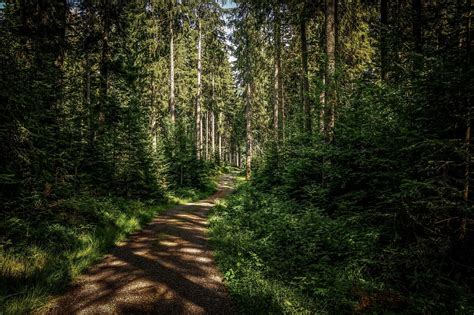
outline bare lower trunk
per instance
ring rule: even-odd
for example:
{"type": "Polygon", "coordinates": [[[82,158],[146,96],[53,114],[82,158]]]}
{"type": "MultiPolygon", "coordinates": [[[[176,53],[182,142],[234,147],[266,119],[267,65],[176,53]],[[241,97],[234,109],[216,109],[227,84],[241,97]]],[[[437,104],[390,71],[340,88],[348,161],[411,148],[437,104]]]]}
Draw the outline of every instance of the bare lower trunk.
{"type": "Polygon", "coordinates": [[[252,153],[252,140],[253,142],[252,133],[252,126],[251,122],[252,112],[252,88],[250,83],[247,83],[247,91],[246,118],[246,173],[246,177],[248,181],[251,177],[251,173],[252,153]]]}
{"type": "Polygon", "coordinates": [[[175,77],[174,62],[174,35],[173,28],[172,5],[172,1],[170,1],[170,8],[169,25],[170,41],[169,46],[170,44],[170,49],[169,54],[170,52],[169,87],[169,108],[171,123],[174,124],[175,122],[175,97],[174,92],[175,88],[174,75],[175,77]]]}
{"type": "Polygon", "coordinates": [[[210,160],[209,155],[209,132],[210,134],[209,125],[209,116],[210,116],[208,111],[206,111],[205,114],[205,134],[204,132],[205,138],[205,158],[206,160],[210,160]]]}
{"type": "Polygon", "coordinates": [[[237,146],[236,158],[237,162],[236,161],[236,165],[239,169],[241,167],[240,152],[240,146],[237,146]]]}
{"type": "Polygon", "coordinates": [[[223,154],[222,149],[222,137],[220,131],[218,134],[218,160],[220,164],[221,162],[223,157],[222,152],[223,154]]]}
{"type": "Polygon", "coordinates": [[[214,160],[215,160],[215,115],[214,111],[211,111],[211,159],[214,160]]]}
{"type": "Polygon", "coordinates": [[[329,119],[326,132],[326,137],[329,142],[331,142],[333,138],[335,122],[336,100],[335,72],[336,62],[335,56],[336,42],[336,0],[326,0],[326,17],[325,21],[326,31],[326,59],[327,57],[326,66],[326,91],[325,100],[329,116],[329,119]]]}
{"type": "Polygon", "coordinates": [[[281,49],[281,26],[280,7],[279,3],[275,10],[274,33],[274,116],[273,120],[275,135],[275,137],[277,140],[282,138],[283,131],[282,127],[283,121],[282,91],[281,49]]]}
{"type": "Polygon", "coordinates": [[[197,92],[195,113],[196,125],[196,150],[197,158],[201,160],[202,148],[202,129],[201,108],[201,92],[202,94],[201,87],[201,73],[202,69],[201,60],[202,49],[201,44],[202,39],[201,26],[200,20],[198,20],[198,32],[197,55],[197,92]]]}
{"type": "MultiPolygon", "coordinates": [[[[322,137],[326,136],[325,135],[326,126],[325,125],[325,87],[322,91],[321,89],[319,100],[320,98],[320,103],[319,122],[319,130],[322,137]]],[[[323,86],[325,86],[325,80],[324,75],[322,79],[323,86]]]]}
{"type": "Polygon", "coordinates": [[[153,112],[152,114],[150,126],[151,131],[152,135],[152,149],[155,154],[157,151],[157,141],[158,143],[157,136],[157,124],[156,113],[153,112]]]}
{"type": "Polygon", "coordinates": [[[309,102],[309,91],[308,68],[308,53],[307,49],[306,26],[306,22],[303,17],[301,17],[300,24],[301,53],[302,73],[302,94],[304,114],[304,126],[307,133],[311,135],[312,125],[311,112],[311,108],[309,102]]]}

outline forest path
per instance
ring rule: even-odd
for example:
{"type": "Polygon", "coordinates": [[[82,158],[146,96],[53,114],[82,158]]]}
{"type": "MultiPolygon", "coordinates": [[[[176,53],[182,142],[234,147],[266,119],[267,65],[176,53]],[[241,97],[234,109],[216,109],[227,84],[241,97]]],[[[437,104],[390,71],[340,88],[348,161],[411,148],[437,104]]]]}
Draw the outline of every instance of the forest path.
{"type": "Polygon", "coordinates": [[[200,201],[175,207],[158,216],[142,230],[132,235],[123,245],[116,247],[99,263],[90,268],[63,297],[59,298],[48,314],[230,314],[234,313],[229,297],[208,244],[207,229],[207,214],[217,200],[224,197],[232,191],[233,180],[231,176],[225,175],[220,178],[217,192],[208,198],[200,201]]]}

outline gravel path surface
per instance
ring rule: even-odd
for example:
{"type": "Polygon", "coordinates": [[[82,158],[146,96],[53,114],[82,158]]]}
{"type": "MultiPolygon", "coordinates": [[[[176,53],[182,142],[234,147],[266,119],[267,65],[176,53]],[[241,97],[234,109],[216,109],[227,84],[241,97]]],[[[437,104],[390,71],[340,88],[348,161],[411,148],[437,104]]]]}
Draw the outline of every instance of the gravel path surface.
{"type": "Polygon", "coordinates": [[[219,182],[218,191],[207,199],[173,208],[158,216],[142,230],[134,234],[121,246],[116,247],[99,263],[90,268],[63,297],[59,298],[48,314],[235,314],[233,308],[220,274],[214,262],[212,252],[209,247],[206,233],[207,227],[207,212],[214,206],[217,199],[224,197],[232,191],[232,178],[224,175],[219,182]]]}

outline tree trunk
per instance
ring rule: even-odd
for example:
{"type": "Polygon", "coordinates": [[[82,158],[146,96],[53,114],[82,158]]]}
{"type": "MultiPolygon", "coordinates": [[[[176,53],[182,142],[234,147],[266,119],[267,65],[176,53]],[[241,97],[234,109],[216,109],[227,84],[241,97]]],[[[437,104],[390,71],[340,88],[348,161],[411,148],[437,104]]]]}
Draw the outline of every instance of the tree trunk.
{"type": "Polygon", "coordinates": [[[150,115],[150,130],[152,138],[152,149],[153,153],[157,153],[158,143],[158,116],[157,109],[155,103],[156,96],[155,93],[156,93],[155,88],[155,83],[153,79],[151,81],[151,101],[150,108],[151,106],[150,115]]]}
{"type": "Polygon", "coordinates": [[[222,147],[222,136],[220,132],[218,132],[218,159],[219,165],[222,161],[222,157],[223,159],[222,152],[223,154],[222,147]]]}
{"type": "Polygon", "coordinates": [[[286,117],[285,98],[285,89],[283,84],[283,80],[282,79],[281,90],[281,100],[280,98],[281,106],[281,129],[282,139],[284,142],[286,135],[286,117]]]}
{"type": "Polygon", "coordinates": [[[381,20],[380,44],[381,60],[381,79],[386,81],[387,71],[387,57],[388,51],[387,41],[388,19],[388,0],[381,0],[380,12],[381,20]]]}
{"type": "Polygon", "coordinates": [[[325,101],[327,109],[329,112],[329,121],[326,127],[326,138],[330,143],[333,139],[335,122],[336,102],[335,70],[336,66],[335,52],[336,46],[336,0],[326,0],[325,20],[326,34],[326,78],[325,101]]]}
{"type": "Polygon", "coordinates": [[[202,136],[203,138],[202,130],[201,107],[201,92],[202,94],[201,77],[202,68],[201,61],[202,49],[201,44],[202,38],[201,27],[201,23],[198,18],[198,32],[197,55],[197,92],[195,113],[196,125],[196,142],[197,158],[201,160],[202,148],[202,136]]]}
{"type": "Polygon", "coordinates": [[[245,114],[246,118],[246,178],[248,181],[251,177],[252,150],[252,143],[253,139],[252,132],[252,122],[251,124],[252,116],[252,88],[250,83],[247,83],[247,91],[246,110],[245,114]]]}
{"type": "Polygon", "coordinates": [[[237,149],[236,156],[237,161],[236,165],[239,169],[241,165],[240,152],[240,145],[237,145],[237,149]]]}
{"type": "Polygon", "coordinates": [[[211,159],[215,161],[215,154],[216,156],[215,147],[215,115],[214,111],[211,111],[211,159]]]}
{"type": "Polygon", "coordinates": [[[215,153],[215,124],[215,80],[214,75],[212,75],[211,90],[211,107],[210,112],[211,118],[210,116],[211,130],[211,135],[210,133],[211,141],[211,160],[215,161],[216,158],[215,153]]]}
{"type": "Polygon", "coordinates": [[[320,101],[319,123],[319,130],[321,137],[325,137],[326,124],[325,123],[325,93],[326,95],[325,88],[325,74],[322,74],[322,83],[324,88],[321,90],[319,99],[320,101]]]}
{"type": "Polygon", "coordinates": [[[170,1],[169,20],[169,25],[170,43],[169,41],[170,48],[169,52],[170,56],[169,83],[169,108],[171,123],[174,124],[175,122],[175,83],[174,79],[175,75],[174,62],[174,39],[173,16],[173,0],[170,1]]]}
{"type": "Polygon", "coordinates": [[[275,134],[275,138],[278,139],[280,136],[279,120],[281,119],[281,84],[282,80],[281,75],[281,27],[280,10],[280,6],[278,5],[275,10],[274,33],[274,94],[273,101],[274,99],[273,118],[273,126],[275,134]]]}
{"type": "Polygon", "coordinates": [[[103,0],[103,9],[102,7],[103,21],[102,46],[101,52],[100,67],[100,92],[99,111],[99,115],[98,119],[99,123],[99,133],[103,134],[104,130],[105,118],[105,113],[107,109],[108,105],[108,88],[109,66],[109,43],[110,21],[110,4],[109,0],[103,0]]]}
{"type": "Polygon", "coordinates": [[[158,123],[157,120],[156,113],[153,111],[151,119],[150,127],[152,135],[152,148],[154,154],[155,152],[156,154],[158,145],[157,128],[158,123]]]}
{"type": "Polygon", "coordinates": [[[304,127],[307,133],[311,134],[312,129],[311,108],[309,101],[309,92],[308,69],[308,55],[307,46],[306,27],[306,23],[305,19],[302,15],[300,18],[300,34],[301,48],[302,78],[302,96],[304,115],[304,127]]]}
{"type": "Polygon", "coordinates": [[[208,111],[206,111],[205,114],[205,134],[204,132],[205,138],[205,158],[206,160],[210,160],[209,155],[209,136],[210,132],[209,125],[209,120],[210,116],[208,111]]]}

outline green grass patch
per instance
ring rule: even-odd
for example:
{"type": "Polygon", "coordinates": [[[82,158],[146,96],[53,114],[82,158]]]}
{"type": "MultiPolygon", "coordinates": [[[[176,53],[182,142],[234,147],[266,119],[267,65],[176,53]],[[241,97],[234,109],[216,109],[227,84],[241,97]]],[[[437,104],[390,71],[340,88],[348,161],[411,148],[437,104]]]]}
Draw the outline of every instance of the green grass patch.
{"type": "Polygon", "coordinates": [[[292,201],[283,201],[273,194],[261,192],[245,183],[240,185],[236,193],[213,209],[210,219],[210,235],[216,258],[240,314],[302,314],[403,313],[421,310],[416,304],[423,297],[423,293],[413,292],[408,296],[389,281],[390,275],[380,268],[380,258],[388,248],[381,248],[379,242],[380,228],[367,226],[362,216],[352,214],[335,218],[328,216],[316,208],[304,207],[292,201]]]}
{"type": "Polygon", "coordinates": [[[123,198],[93,198],[89,196],[79,196],[57,202],[49,208],[30,211],[1,214],[0,227],[0,314],[12,314],[27,313],[47,306],[47,302],[55,295],[59,294],[79,275],[95,262],[101,259],[107,250],[123,241],[129,234],[139,229],[156,215],[174,205],[200,199],[215,191],[215,184],[209,184],[203,192],[190,189],[182,189],[168,196],[165,202],[128,200],[123,198]]]}
{"type": "Polygon", "coordinates": [[[233,195],[213,208],[210,218],[210,235],[216,259],[240,314],[352,314],[356,313],[373,314],[428,314],[437,309],[443,314],[449,308],[440,302],[451,296],[457,296],[452,302],[456,314],[472,314],[472,306],[466,288],[453,280],[439,277],[430,270],[414,270],[419,287],[408,289],[401,280],[403,276],[411,276],[413,265],[419,264],[425,254],[417,251],[418,261],[413,256],[411,247],[402,250],[396,245],[383,240],[383,226],[370,223],[366,213],[349,212],[336,216],[332,216],[314,206],[304,206],[297,202],[283,199],[274,193],[263,192],[243,181],[233,195]],[[431,283],[431,287],[425,287],[423,283],[431,283]],[[402,267],[399,261],[406,262],[402,267]]]}

